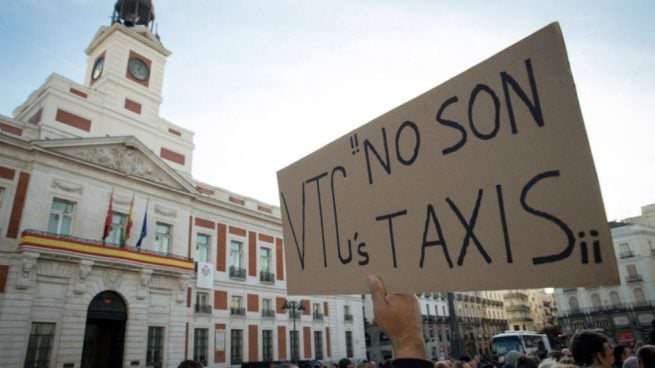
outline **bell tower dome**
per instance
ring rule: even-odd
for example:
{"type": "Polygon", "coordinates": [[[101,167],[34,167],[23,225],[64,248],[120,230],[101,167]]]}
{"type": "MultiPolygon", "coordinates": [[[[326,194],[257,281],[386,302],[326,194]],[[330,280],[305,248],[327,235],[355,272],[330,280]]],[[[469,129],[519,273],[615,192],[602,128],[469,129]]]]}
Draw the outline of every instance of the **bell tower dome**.
{"type": "Polygon", "coordinates": [[[152,25],[155,18],[155,14],[154,7],[151,0],[118,0],[115,5],[114,9],[114,13],[112,17],[112,23],[118,22],[128,27],[141,26],[150,27],[152,31],[152,25]]]}

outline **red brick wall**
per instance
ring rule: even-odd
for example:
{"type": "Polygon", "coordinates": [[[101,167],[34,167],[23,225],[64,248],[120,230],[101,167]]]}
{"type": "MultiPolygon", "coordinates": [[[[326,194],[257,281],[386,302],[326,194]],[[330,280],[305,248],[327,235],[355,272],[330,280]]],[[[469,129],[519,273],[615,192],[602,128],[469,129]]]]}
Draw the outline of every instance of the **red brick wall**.
{"type": "Polygon", "coordinates": [[[172,162],[177,163],[181,165],[185,165],[185,156],[181,154],[168,149],[162,147],[160,150],[160,157],[161,157],[172,162]]]}
{"type": "Polygon", "coordinates": [[[132,100],[125,98],[124,108],[135,113],[140,114],[141,114],[142,109],[142,105],[132,100]]]}
{"type": "Polygon", "coordinates": [[[170,133],[177,136],[181,136],[182,135],[181,132],[178,131],[174,129],[170,128],[168,130],[169,134],[170,133]]]}
{"type": "Polygon", "coordinates": [[[284,261],[283,248],[282,239],[278,238],[275,239],[276,249],[276,276],[277,280],[284,280],[284,261]]]}
{"type": "Polygon", "coordinates": [[[9,266],[0,265],[0,293],[4,293],[6,285],[7,280],[8,278],[9,266]]]}
{"type": "Polygon", "coordinates": [[[230,226],[229,229],[229,233],[234,235],[246,237],[246,230],[241,228],[230,226]]]}
{"type": "MultiPolygon", "coordinates": [[[[214,362],[217,363],[224,363],[226,358],[225,350],[221,350],[223,351],[215,351],[214,354],[214,362]]],[[[223,330],[225,333],[226,326],[225,324],[215,324],[215,329],[218,330],[223,330]]],[[[225,349],[225,346],[222,347],[225,349]]]]}
{"type": "Polygon", "coordinates": [[[219,223],[217,226],[218,230],[217,243],[217,264],[216,262],[217,271],[224,272],[226,271],[226,239],[227,231],[226,225],[219,223]]]}
{"type": "Polygon", "coordinates": [[[285,302],[285,298],[280,297],[276,297],[276,313],[285,313],[285,311],[283,308],[283,306],[285,302]]]}
{"type": "Polygon", "coordinates": [[[191,287],[190,287],[188,288],[187,289],[187,308],[189,308],[191,307],[192,291],[191,287]]]}
{"type": "Polygon", "coordinates": [[[78,96],[86,99],[87,98],[87,94],[81,91],[74,88],[70,88],[69,91],[71,93],[78,96]]]}
{"type": "Polygon", "coordinates": [[[185,329],[185,345],[184,347],[185,351],[184,356],[185,360],[188,359],[188,348],[189,330],[189,324],[187,321],[185,329]]]}
{"type": "Polygon", "coordinates": [[[252,231],[248,233],[249,252],[248,275],[256,277],[257,275],[257,233],[252,231]]]}
{"type": "Polygon", "coordinates": [[[0,124],[0,130],[5,132],[8,133],[20,136],[22,135],[22,129],[7,124],[1,123],[0,124]]]}
{"type": "Polygon", "coordinates": [[[227,310],[227,292],[225,291],[219,290],[215,290],[214,295],[214,309],[227,310]]]}
{"type": "Polygon", "coordinates": [[[303,299],[300,301],[303,306],[304,309],[302,313],[304,315],[310,315],[311,311],[310,306],[311,308],[309,300],[303,299]]]}
{"type": "Polygon", "coordinates": [[[287,338],[286,340],[286,327],[284,326],[279,326],[277,327],[278,337],[278,360],[286,360],[287,358],[286,347],[287,338]]]}
{"type": "Polygon", "coordinates": [[[27,192],[30,177],[30,173],[21,172],[19,175],[18,183],[12,209],[6,237],[10,238],[17,238],[19,230],[27,192]]]}
{"type": "Polygon", "coordinates": [[[274,243],[274,239],[272,236],[260,233],[258,235],[258,240],[263,242],[270,243],[274,243]]]}
{"type": "Polygon", "coordinates": [[[15,176],[15,170],[7,167],[0,166],[0,178],[1,178],[13,181],[15,176]]]}
{"type": "Polygon", "coordinates": [[[328,313],[328,302],[325,301],[323,304],[323,312],[325,316],[326,316],[330,315],[328,313]]]}
{"type": "Polygon", "coordinates": [[[250,361],[258,361],[258,332],[257,325],[249,325],[248,328],[249,351],[248,355],[250,361]]]}
{"type": "Polygon", "coordinates": [[[55,120],[62,123],[76,128],[82,130],[89,132],[91,128],[92,121],[88,119],[83,118],[79,116],[65,111],[58,108],[56,115],[55,120]]]}
{"type": "Polygon", "coordinates": [[[307,326],[303,328],[303,334],[304,354],[304,358],[309,360],[312,356],[311,333],[311,328],[307,326]]]}
{"type": "Polygon", "coordinates": [[[195,225],[198,226],[206,228],[211,229],[213,230],[215,227],[215,223],[212,221],[196,217],[195,220],[195,225]]]}
{"type": "Polygon", "coordinates": [[[330,329],[329,327],[326,327],[325,332],[325,339],[326,343],[327,357],[331,357],[332,356],[331,351],[330,329]]]}
{"type": "Polygon", "coordinates": [[[188,250],[187,248],[188,256],[186,257],[191,258],[192,240],[192,230],[193,218],[191,215],[189,218],[188,238],[188,250]]]}
{"type": "Polygon", "coordinates": [[[247,310],[250,312],[258,312],[259,310],[259,296],[256,294],[248,294],[247,297],[247,310]]]}

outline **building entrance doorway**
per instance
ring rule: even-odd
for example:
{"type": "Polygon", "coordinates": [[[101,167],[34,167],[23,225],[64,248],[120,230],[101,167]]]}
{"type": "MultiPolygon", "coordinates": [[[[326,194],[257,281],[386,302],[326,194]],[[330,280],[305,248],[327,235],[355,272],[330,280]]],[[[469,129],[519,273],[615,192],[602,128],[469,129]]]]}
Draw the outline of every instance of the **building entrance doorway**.
{"type": "Polygon", "coordinates": [[[125,326],[127,318],[127,313],[125,304],[123,300],[117,293],[110,291],[103,291],[94,297],[90,303],[88,308],[81,368],[119,368],[123,366],[123,353],[125,333],[125,326]]]}

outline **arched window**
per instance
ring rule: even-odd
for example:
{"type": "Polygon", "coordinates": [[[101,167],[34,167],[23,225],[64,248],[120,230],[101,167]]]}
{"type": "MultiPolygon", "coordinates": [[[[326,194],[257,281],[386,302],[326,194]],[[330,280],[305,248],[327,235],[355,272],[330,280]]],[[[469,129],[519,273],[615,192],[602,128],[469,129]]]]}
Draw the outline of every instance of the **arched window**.
{"type": "Polygon", "coordinates": [[[618,306],[622,303],[621,300],[619,293],[615,291],[611,291],[610,294],[610,299],[613,306],[618,306]]]}
{"type": "Polygon", "coordinates": [[[575,296],[571,296],[570,298],[569,296],[569,306],[571,310],[577,310],[579,309],[579,305],[578,300],[575,296]]]}
{"type": "Polygon", "coordinates": [[[635,301],[636,302],[638,303],[645,302],[645,297],[642,289],[640,288],[635,288],[633,290],[635,301]]]}
{"type": "Polygon", "coordinates": [[[598,294],[597,293],[593,293],[590,295],[591,301],[591,303],[594,308],[599,308],[601,305],[601,300],[598,294]]]}

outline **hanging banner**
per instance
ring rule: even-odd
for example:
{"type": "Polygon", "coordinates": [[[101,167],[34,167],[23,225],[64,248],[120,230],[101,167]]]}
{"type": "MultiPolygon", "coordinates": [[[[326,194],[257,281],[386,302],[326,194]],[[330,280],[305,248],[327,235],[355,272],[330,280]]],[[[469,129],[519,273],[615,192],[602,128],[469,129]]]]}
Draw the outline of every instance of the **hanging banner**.
{"type": "Polygon", "coordinates": [[[213,289],[214,275],[214,268],[211,263],[201,262],[197,262],[197,282],[196,287],[202,288],[213,289]]]}

